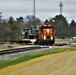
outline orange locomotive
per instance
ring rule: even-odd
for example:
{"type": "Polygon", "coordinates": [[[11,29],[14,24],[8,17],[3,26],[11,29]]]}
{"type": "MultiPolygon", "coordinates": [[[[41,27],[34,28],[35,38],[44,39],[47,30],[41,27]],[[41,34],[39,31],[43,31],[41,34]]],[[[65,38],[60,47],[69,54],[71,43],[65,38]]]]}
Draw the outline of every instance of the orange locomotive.
{"type": "Polygon", "coordinates": [[[55,36],[54,27],[52,25],[48,24],[42,24],[44,25],[40,25],[39,30],[39,36],[38,41],[37,39],[38,44],[49,45],[51,45],[55,43],[55,36]]]}

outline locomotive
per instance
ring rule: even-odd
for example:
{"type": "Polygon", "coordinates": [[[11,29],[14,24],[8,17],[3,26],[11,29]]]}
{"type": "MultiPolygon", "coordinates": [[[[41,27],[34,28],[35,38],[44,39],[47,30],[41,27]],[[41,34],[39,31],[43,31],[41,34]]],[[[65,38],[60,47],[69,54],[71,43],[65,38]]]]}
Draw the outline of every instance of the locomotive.
{"type": "Polygon", "coordinates": [[[30,29],[25,29],[24,33],[25,31],[24,36],[25,37],[21,40],[26,43],[27,41],[27,43],[32,42],[36,44],[47,45],[51,45],[55,43],[55,34],[54,27],[50,24],[44,24],[40,25],[38,28],[38,26],[34,28],[34,27],[30,29]]]}
{"type": "Polygon", "coordinates": [[[39,44],[46,45],[51,45],[55,43],[55,34],[54,27],[52,25],[48,24],[42,24],[44,25],[40,25],[39,28],[39,37],[38,37],[36,42],[39,44]]]}

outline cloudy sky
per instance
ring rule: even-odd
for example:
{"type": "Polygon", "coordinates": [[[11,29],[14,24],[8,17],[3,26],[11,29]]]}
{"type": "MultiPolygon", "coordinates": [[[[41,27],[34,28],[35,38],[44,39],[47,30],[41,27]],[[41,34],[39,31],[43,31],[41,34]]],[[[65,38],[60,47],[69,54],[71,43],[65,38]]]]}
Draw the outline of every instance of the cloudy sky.
{"type": "MultiPolygon", "coordinates": [[[[33,15],[34,12],[33,11],[34,7],[33,9],[33,0],[0,0],[0,12],[2,12],[2,14],[3,18],[7,18],[6,19],[10,17],[11,16],[15,18],[21,17],[19,16],[26,17],[28,15],[33,15]]],[[[60,11],[60,7],[59,6],[60,0],[35,0],[36,12],[36,17],[42,20],[43,21],[46,19],[50,18],[48,17],[53,17],[61,12],[58,11],[60,11]]],[[[62,13],[70,22],[73,18],[76,22],[76,0],[62,0],[63,4],[63,9],[62,7],[63,11],[62,9],[63,12],[62,13]]]]}

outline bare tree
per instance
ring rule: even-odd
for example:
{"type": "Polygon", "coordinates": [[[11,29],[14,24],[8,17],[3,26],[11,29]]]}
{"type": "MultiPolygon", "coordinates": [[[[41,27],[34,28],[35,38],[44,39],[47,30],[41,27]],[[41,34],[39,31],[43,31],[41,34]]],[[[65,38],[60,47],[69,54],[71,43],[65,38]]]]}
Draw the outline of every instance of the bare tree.
{"type": "Polygon", "coordinates": [[[40,19],[37,18],[33,16],[29,15],[28,15],[25,20],[25,23],[26,27],[31,27],[31,25],[35,26],[41,23],[40,19]]]}

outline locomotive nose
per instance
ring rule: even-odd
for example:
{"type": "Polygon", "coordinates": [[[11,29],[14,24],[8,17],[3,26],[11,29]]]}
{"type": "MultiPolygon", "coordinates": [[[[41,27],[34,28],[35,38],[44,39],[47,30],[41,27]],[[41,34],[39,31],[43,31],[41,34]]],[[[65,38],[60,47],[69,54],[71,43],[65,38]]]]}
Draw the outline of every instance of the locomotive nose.
{"type": "Polygon", "coordinates": [[[53,36],[47,35],[46,38],[47,39],[49,40],[53,40],[53,36]]]}
{"type": "Polygon", "coordinates": [[[50,39],[50,35],[47,35],[46,38],[49,39],[50,39]]]}
{"type": "Polygon", "coordinates": [[[49,29],[47,29],[47,33],[49,34],[49,29]]]}

